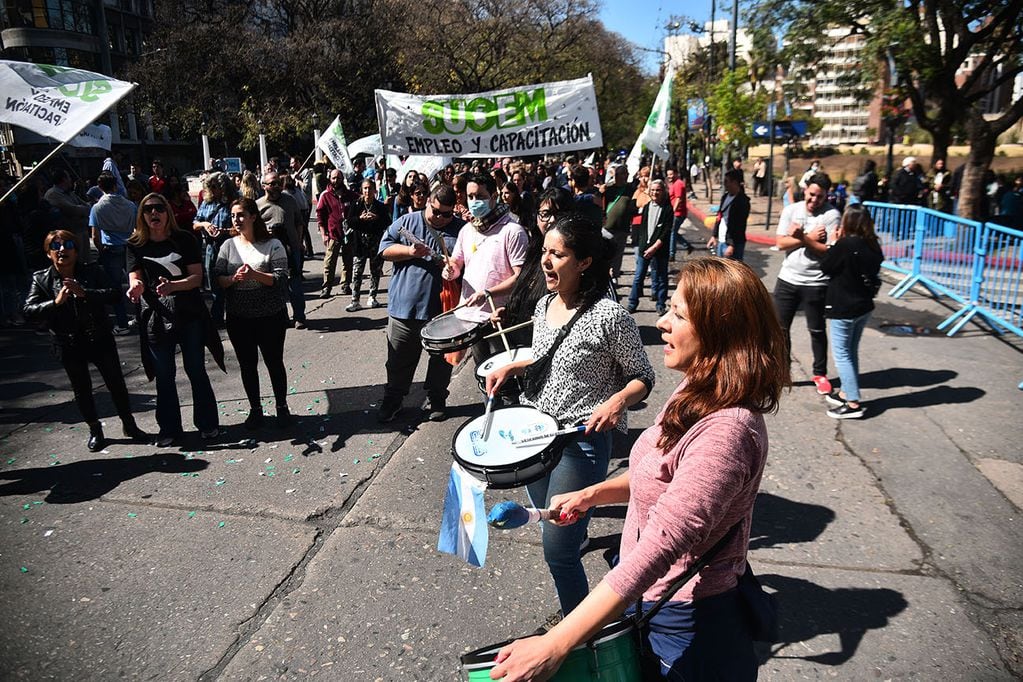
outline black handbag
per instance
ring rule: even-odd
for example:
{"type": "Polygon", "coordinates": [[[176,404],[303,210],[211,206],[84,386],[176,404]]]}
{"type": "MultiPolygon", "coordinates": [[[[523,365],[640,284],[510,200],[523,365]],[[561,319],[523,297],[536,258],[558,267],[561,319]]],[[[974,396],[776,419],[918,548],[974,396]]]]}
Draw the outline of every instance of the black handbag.
{"type": "Polygon", "coordinates": [[[535,359],[525,370],[522,380],[522,395],[532,401],[537,398],[549,375],[551,363],[556,352],[575,324],[587,310],[589,306],[582,306],[565,325],[560,328],[552,345],[544,355],[535,359]]]}

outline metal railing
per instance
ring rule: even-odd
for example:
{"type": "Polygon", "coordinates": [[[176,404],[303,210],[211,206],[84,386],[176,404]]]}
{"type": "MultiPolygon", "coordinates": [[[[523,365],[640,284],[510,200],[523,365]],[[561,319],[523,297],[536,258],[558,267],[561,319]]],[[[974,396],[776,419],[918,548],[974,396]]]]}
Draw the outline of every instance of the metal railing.
{"type": "Polygon", "coordinates": [[[981,223],[921,207],[870,202],[865,202],[873,217],[885,257],[884,268],[906,276],[888,293],[898,298],[918,284],[936,296],[946,297],[960,304],[960,308],[937,327],[951,337],[978,315],[1000,334],[1007,330],[1023,337],[1023,232],[989,222],[981,223]]]}

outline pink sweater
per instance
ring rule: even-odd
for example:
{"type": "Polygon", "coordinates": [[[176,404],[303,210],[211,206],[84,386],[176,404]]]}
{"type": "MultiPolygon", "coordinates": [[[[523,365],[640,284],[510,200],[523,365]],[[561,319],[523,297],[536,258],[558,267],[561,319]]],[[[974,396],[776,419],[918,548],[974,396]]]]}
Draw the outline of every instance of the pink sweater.
{"type": "Polygon", "coordinates": [[[609,587],[630,604],[641,596],[648,601],[658,600],[698,557],[712,547],[741,518],[740,531],[700,573],[673,596],[672,601],[693,601],[731,590],[744,570],[753,508],[767,456],[768,440],[763,416],[744,408],[731,408],[714,413],[698,421],[671,451],[663,454],[657,447],[663,410],[652,426],[643,432],[630,453],[630,500],[622,534],[620,563],[603,578],[609,587]]]}

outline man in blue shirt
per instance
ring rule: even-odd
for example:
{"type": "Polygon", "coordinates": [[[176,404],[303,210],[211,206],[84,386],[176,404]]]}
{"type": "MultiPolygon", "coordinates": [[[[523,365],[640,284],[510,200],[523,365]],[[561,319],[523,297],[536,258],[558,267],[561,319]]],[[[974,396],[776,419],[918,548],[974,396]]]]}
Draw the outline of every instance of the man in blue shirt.
{"type": "MultiPolygon", "coordinates": [[[[127,240],[133,231],[136,223],[137,207],[135,203],[118,193],[116,178],[111,174],[104,172],[99,175],[98,186],[104,194],[91,209],[89,220],[93,243],[99,255],[99,261],[111,282],[120,285],[126,283],[127,279],[125,273],[127,240]]],[[[116,325],[113,331],[119,336],[129,332],[124,296],[120,296],[113,305],[116,325]]]]}
{"type": "MultiPolygon", "coordinates": [[[[455,193],[452,187],[440,184],[432,193],[425,209],[403,215],[389,227],[381,239],[379,253],[384,260],[392,262],[393,272],[389,287],[388,306],[389,322],[387,331],[388,351],[386,364],[387,380],[383,402],[378,413],[378,422],[385,423],[392,421],[400,410],[404,396],[408,394],[422,351],[420,332],[428,321],[442,312],[440,294],[443,284],[441,273],[445,255],[452,251],[464,221],[454,216],[455,193]]],[[[442,355],[430,354],[425,386],[429,401],[429,420],[440,421],[446,418],[446,401],[452,368],[442,355]]]]}

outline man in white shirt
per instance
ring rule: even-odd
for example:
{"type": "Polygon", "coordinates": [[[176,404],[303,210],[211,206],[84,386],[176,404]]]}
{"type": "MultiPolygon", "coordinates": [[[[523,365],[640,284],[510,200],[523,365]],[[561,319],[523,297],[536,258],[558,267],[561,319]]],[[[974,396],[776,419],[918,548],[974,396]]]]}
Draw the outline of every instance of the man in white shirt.
{"type": "Polygon", "coordinates": [[[825,200],[832,183],[827,175],[819,173],[808,179],[804,201],[792,203],[782,211],[777,228],[776,245],[786,256],[778,276],[774,296],[780,323],[785,331],[787,344],[791,352],[790,328],[797,310],[802,306],[806,318],[813,354],[813,381],[819,394],[826,395],[833,389],[827,378],[827,336],[824,316],[825,300],[828,278],[820,269],[820,259],[826,251],[840,222],[840,213],[825,200]]]}

